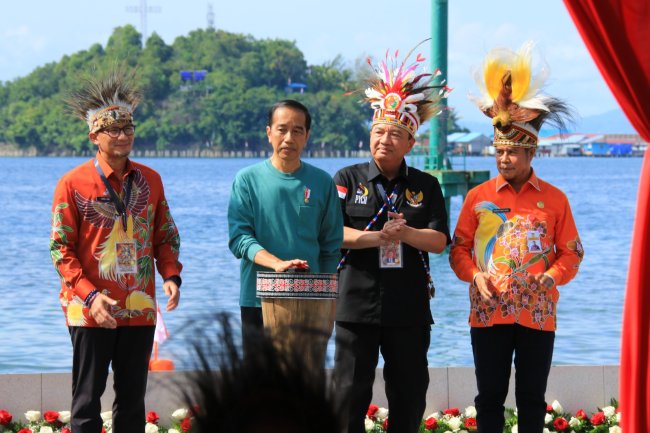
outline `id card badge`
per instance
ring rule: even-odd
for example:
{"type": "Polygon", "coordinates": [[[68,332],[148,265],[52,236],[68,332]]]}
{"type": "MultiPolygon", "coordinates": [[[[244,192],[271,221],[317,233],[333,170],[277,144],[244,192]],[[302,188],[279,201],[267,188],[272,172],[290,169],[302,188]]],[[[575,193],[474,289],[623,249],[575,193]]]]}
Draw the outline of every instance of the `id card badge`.
{"type": "Polygon", "coordinates": [[[380,268],[403,268],[402,251],[402,246],[401,241],[393,241],[388,244],[379,248],[380,268]]]}
{"type": "Polygon", "coordinates": [[[136,244],[134,240],[129,240],[131,241],[116,242],[117,272],[119,274],[137,274],[137,261],[136,244]]]}
{"type": "Polygon", "coordinates": [[[539,232],[537,231],[527,231],[527,245],[529,253],[537,254],[542,252],[542,247],[539,232]]]}

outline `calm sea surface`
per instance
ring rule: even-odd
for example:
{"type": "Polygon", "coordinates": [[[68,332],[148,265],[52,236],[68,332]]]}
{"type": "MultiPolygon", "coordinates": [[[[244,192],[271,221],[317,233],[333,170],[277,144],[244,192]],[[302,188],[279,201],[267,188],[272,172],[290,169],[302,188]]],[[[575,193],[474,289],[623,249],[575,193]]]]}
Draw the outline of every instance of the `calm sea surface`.
{"type": "MultiPolygon", "coordinates": [[[[586,253],[580,272],[571,283],[561,288],[554,362],[558,364],[617,364],[619,360],[619,342],[626,275],[641,159],[539,158],[532,162],[539,176],[561,188],[569,198],[586,253]]],[[[71,345],[58,300],[58,278],[52,266],[48,249],[51,199],[55,184],[62,174],[85,160],[78,158],[0,158],[0,170],[4,178],[0,189],[0,373],[71,371],[71,345]]],[[[180,368],[189,366],[188,324],[208,320],[216,312],[232,312],[238,316],[239,264],[227,248],[227,204],[232,180],[238,170],[257,161],[250,159],[143,159],[144,163],[159,171],[163,178],[167,197],[182,237],[181,260],[184,265],[181,306],[175,311],[164,315],[171,337],[161,348],[161,356],[173,358],[180,368]]],[[[469,304],[466,284],[458,281],[448,265],[448,255],[432,256],[432,269],[438,292],[430,304],[436,323],[432,331],[429,361],[431,366],[472,365],[467,319],[469,304]]],[[[358,159],[312,159],[307,161],[332,173],[343,166],[362,161],[358,159]]],[[[493,158],[467,158],[466,169],[488,169],[495,175],[493,158]]],[[[453,230],[461,205],[461,198],[452,199],[451,220],[453,230]]],[[[454,162],[457,169],[463,169],[461,160],[454,162]]],[[[333,356],[333,346],[330,341],[329,356],[333,356]]]]}

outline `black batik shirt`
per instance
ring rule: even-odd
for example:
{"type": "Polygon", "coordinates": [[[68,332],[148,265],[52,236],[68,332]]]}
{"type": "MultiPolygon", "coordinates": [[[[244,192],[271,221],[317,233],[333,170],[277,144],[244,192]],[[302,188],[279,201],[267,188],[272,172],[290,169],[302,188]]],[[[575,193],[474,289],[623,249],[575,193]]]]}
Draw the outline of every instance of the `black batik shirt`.
{"type": "MultiPolygon", "coordinates": [[[[429,324],[433,323],[429,302],[426,272],[417,249],[402,242],[403,268],[383,269],[379,267],[379,248],[354,249],[349,252],[339,275],[339,298],[337,302],[336,321],[372,324],[386,326],[403,326],[429,324]]],[[[439,183],[435,177],[402,163],[398,177],[389,182],[381,173],[374,161],[348,166],[338,171],[334,177],[337,187],[344,217],[344,225],[363,231],[376,214],[384,202],[375,183],[380,182],[389,196],[397,184],[398,196],[394,203],[398,211],[403,214],[409,226],[418,229],[429,228],[445,234],[448,245],[450,240],[445,203],[439,183]]],[[[370,230],[379,231],[387,220],[386,209],[370,230]]],[[[423,256],[428,265],[428,253],[423,251],[423,256]]]]}

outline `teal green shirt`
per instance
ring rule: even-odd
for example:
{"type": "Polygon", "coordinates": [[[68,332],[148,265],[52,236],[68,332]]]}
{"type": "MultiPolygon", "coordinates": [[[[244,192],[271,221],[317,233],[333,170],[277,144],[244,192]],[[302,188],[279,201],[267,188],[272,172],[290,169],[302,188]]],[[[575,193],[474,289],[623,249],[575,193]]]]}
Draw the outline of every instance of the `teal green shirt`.
{"type": "Polygon", "coordinates": [[[241,258],[240,305],[247,307],[261,306],[260,300],[256,296],[256,271],[271,271],[253,263],[255,255],[263,248],[281,260],[299,259],[307,260],[311,272],[336,273],[343,236],[342,215],[336,188],[330,176],[324,171],[304,162],[296,172],[289,174],[279,172],[271,163],[269,159],[241,170],[233,182],[228,211],[229,235],[229,248],[237,258],[241,258]]]}

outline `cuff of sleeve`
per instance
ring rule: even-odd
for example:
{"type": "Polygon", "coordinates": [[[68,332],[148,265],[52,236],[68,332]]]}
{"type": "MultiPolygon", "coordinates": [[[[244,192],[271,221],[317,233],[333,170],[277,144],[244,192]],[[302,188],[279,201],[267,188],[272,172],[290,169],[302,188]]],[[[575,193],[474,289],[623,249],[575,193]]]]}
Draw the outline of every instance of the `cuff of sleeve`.
{"type": "Polygon", "coordinates": [[[92,291],[96,289],[94,285],[89,281],[85,279],[80,279],[74,287],[73,291],[77,296],[83,300],[85,300],[92,291]]]}
{"type": "Polygon", "coordinates": [[[171,281],[173,281],[177,286],[179,288],[181,287],[182,281],[181,277],[178,275],[172,275],[164,280],[164,282],[171,281]]]}
{"type": "Polygon", "coordinates": [[[255,257],[258,252],[264,249],[261,245],[257,244],[253,245],[251,245],[248,249],[246,256],[251,262],[254,262],[255,257]]]}

